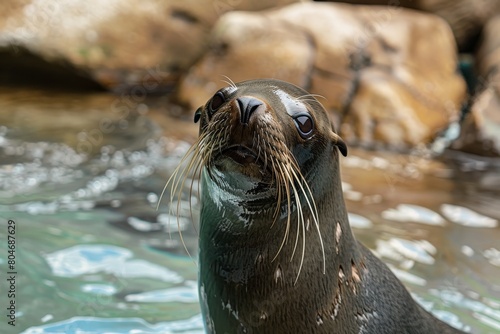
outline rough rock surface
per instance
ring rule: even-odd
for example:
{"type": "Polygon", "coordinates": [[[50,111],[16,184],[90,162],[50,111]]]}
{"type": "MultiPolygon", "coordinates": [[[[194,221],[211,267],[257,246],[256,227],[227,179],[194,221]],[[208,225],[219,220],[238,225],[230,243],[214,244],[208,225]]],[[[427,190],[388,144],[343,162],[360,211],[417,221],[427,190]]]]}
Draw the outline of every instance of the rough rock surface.
{"type": "Polygon", "coordinates": [[[453,32],[460,49],[468,49],[474,46],[477,37],[480,33],[483,26],[491,17],[500,12],[500,1],[494,0],[343,0],[339,2],[346,2],[354,4],[387,5],[397,7],[406,7],[420,10],[435,14],[446,20],[450,26],[453,32]]]}
{"type": "Polygon", "coordinates": [[[460,137],[453,143],[452,148],[466,152],[489,157],[500,157],[500,36],[498,33],[500,30],[500,15],[488,21],[484,29],[481,45],[477,53],[477,63],[479,87],[480,91],[474,98],[470,112],[463,121],[460,137]]]}
{"type": "Polygon", "coordinates": [[[401,8],[322,3],[303,3],[257,13],[234,12],[224,15],[216,24],[211,36],[211,49],[190,71],[182,81],[178,91],[178,100],[193,109],[205,102],[218,88],[225,85],[223,75],[227,76],[235,82],[260,77],[272,77],[292,82],[315,94],[326,97],[320,101],[332,112],[340,126],[342,136],[351,144],[356,143],[369,146],[388,146],[398,148],[407,148],[431,142],[436,134],[457,118],[466,92],[465,82],[457,71],[456,45],[448,25],[441,19],[435,16],[401,8]]]}
{"type": "Polygon", "coordinates": [[[15,63],[27,53],[36,55],[51,63],[67,62],[73,69],[86,71],[89,76],[105,86],[112,88],[121,83],[132,85],[143,82],[154,82],[158,87],[168,83],[173,75],[189,67],[205,49],[208,35],[212,26],[219,16],[228,11],[239,9],[244,10],[257,10],[295,2],[296,0],[253,1],[247,0],[147,0],[138,2],[127,0],[85,1],[63,0],[10,0],[0,2],[0,63],[8,67],[11,61],[15,63]]]}

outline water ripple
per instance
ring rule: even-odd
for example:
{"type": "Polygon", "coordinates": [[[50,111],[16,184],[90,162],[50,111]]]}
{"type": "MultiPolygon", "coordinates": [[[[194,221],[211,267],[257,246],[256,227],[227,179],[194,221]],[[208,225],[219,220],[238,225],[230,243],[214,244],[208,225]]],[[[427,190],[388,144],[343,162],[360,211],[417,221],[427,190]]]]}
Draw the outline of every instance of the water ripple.
{"type": "Polygon", "coordinates": [[[97,334],[101,333],[146,334],[175,334],[179,333],[188,334],[203,334],[203,321],[200,313],[188,319],[151,324],[140,318],[109,318],[87,317],[73,317],[67,320],[49,324],[29,328],[20,334],[47,334],[62,333],[66,334],[87,333],[92,333],[97,334]]]}
{"type": "Polygon", "coordinates": [[[430,243],[426,240],[415,241],[411,241],[398,238],[392,238],[389,242],[393,249],[397,251],[401,254],[409,259],[425,264],[429,264],[430,265],[434,264],[435,260],[434,256],[437,251],[435,247],[430,243]]]}
{"type": "Polygon", "coordinates": [[[427,300],[416,294],[412,293],[411,295],[415,301],[427,311],[431,313],[439,319],[453,327],[463,331],[463,332],[470,333],[470,327],[461,322],[459,317],[455,314],[451,312],[439,309],[435,309],[435,302],[427,300]]]}
{"type": "Polygon", "coordinates": [[[495,248],[491,248],[486,250],[483,252],[483,255],[492,265],[500,267],[500,251],[495,248]]]}
{"type": "Polygon", "coordinates": [[[448,204],[441,205],[441,210],[445,217],[454,223],[469,227],[495,228],[499,225],[497,220],[480,214],[470,209],[460,206],[448,204]]]}
{"type": "Polygon", "coordinates": [[[425,240],[415,241],[411,241],[398,238],[392,238],[388,241],[382,240],[377,240],[377,247],[375,251],[380,257],[386,257],[401,262],[403,265],[407,260],[414,261],[425,264],[431,265],[435,263],[435,259],[433,256],[437,251],[435,247],[429,242],[425,240]]]}
{"type": "Polygon", "coordinates": [[[92,294],[109,296],[113,295],[117,292],[117,288],[111,285],[103,284],[86,284],[81,287],[82,292],[92,293],[92,294]]]}
{"type": "Polygon", "coordinates": [[[26,212],[33,215],[44,214],[52,214],[63,211],[91,210],[95,205],[95,201],[105,194],[116,190],[121,183],[143,179],[153,174],[158,168],[165,169],[166,166],[178,164],[178,157],[165,155],[168,145],[172,145],[171,141],[164,137],[157,140],[149,139],[143,149],[134,151],[119,150],[110,145],[101,147],[101,154],[94,159],[90,159],[84,154],[80,154],[66,144],[40,142],[34,143],[28,143],[4,138],[0,146],[0,154],[10,159],[11,163],[0,166],[0,197],[10,198],[14,195],[30,195],[29,201],[14,204],[10,209],[19,212],[26,212]],[[47,184],[55,185],[66,190],[66,194],[54,193],[49,196],[37,191],[47,184]]]}
{"type": "Polygon", "coordinates": [[[404,270],[400,269],[388,264],[388,266],[391,270],[396,276],[399,279],[403,282],[415,285],[421,286],[425,286],[428,282],[423,278],[404,270]]]}
{"type": "Polygon", "coordinates": [[[367,229],[372,227],[373,223],[369,219],[357,214],[349,213],[348,212],[349,222],[351,227],[361,229],[367,229]]]}
{"type": "Polygon", "coordinates": [[[134,294],[130,294],[125,296],[125,300],[129,302],[156,303],[178,302],[187,303],[198,303],[198,298],[197,283],[192,281],[188,281],[185,286],[159,290],[150,291],[142,293],[134,294]]]}
{"type": "Polygon", "coordinates": [[[489,306],[475,293],[470,293],[470,296],[475,296],[481,300],[475,300],[466,296],[457,290],[445,289],[447,290],[440,290],[432,289],[430,292],[434,295],[447,302],[458,307],[470,310],[475,318],[492,329],[500,330],[500,307],[495,308],[489,306]]]}
{"type": "Polygon", "coordinates": [[[172,283],[179,283],[183,280],[181,276],[174,272],[162,266],[157,265],[141,259],[131,259],[133,254],[130,250],[119,247],[107,245],[78,245],[45,255],[46,260],[51,268],[54,275],[64,277],[75,277],[81,275],[103,272],[112,273],[118,277],[129,278],[144,277],[156,279],[172,283]]]}
{"type": "Polygon", "coordinates": [[[394,209],[389,209],[382,212],[382,217],[385,219],[403,222],[422,223],[420,224],[433,225],[444,226],[446,222],[439,214],[431,210],[417,205],[404,204],[400,204],[394,209]]]}

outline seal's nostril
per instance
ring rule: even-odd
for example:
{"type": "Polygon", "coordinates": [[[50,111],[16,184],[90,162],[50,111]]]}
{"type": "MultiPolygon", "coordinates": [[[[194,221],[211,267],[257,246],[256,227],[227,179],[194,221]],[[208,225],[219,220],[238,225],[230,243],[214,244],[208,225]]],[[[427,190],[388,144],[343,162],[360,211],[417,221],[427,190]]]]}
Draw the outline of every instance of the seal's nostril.
{"type": "Polygon", "coordinates": [[[246,96],[237,98],[237,101],[239,109],[240,109],[241,121],[242,124],[248,124],[249,121],[251,116],[258,108],[264,104],[262,101],[256,98],[252,97],[244,97],[246,96]]]}

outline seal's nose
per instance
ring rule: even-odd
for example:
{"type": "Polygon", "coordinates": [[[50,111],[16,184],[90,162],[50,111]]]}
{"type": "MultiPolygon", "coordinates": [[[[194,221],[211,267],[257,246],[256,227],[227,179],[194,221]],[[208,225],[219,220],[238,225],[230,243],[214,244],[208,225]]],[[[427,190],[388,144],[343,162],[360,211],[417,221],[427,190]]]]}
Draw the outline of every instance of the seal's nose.
{"type": "Polygon", "coordinates": [[[237,102],[240,110],[241,119],[241,123],[244,124],[248,124],[249,121],[252,114],[260,108],[264,108],[264,102],[258,99],[253,97],[244,96],[242,97],[237,98],[237,102]]]}

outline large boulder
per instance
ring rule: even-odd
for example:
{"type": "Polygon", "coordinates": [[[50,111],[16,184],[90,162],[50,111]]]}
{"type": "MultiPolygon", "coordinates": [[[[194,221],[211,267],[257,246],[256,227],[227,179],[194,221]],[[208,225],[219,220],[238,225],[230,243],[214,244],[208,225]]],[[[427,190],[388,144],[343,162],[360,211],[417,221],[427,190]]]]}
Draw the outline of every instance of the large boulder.
{"type": "Polygon", "coordinates": [[[235,82],[254,78],[271,77],[289,81],[325,98],[320,100],[340,124],[340,132],[348,142],[369,146],[412,147],[420,143],[428,143],[452,121],[457,119],[466,93],[465,82],[457,71],[456,45],[447,23],[435,16],[401,8],[322,3],[303,3],[257,13],[231,12],[220,18],[212,32],[210,50],[191,69],[178,88],[178,100],[193,109],[205,102],[218,88],[225,85],[223,74],[235,82]]]}
{"type": "Polygon", "coordinates": [[[355,4],[382,5],[389,5],[395,7],[406,7],[420,10],[435,14],[445,19],[450,26],[453,32],[459,47],[462,50],[468,50],[473,48],[484,24],[493,16],[500,12],[500,1],[494,0],[343,0],[339,2],[345,2],[355,4]]]}
{"type": "Polygon", "coordinates": [[[0,2],[0,62],[5,68],[24,61],[26,54],[39,56],[47,63],[68,64],[67,68],[85,72],[91,78],[109,88],[113,88],[122,83],[133,85],[140,83],[159,88],[170,84],[176,74],[188,68],[205,51],[207,38],[212,26],[219,16],[228,11],[235,10],[258,10],[291,3],[298,0],[274,0],[270,1],[230,0],[155,0],[133,1],[129,0],[83,1],[61,0],[10,0],[0,2]]]}
{"type": "Polygon", "coordinates": [[[481,43],[476,56],[478,75],[479,90],[478,94],[474,97],[470,111],[466,116],[462,124],[462,130],[459,138],[452,144],[452,148],[469,153],[490,157],[500,157],[500,35],[497,34],[500,30],[500,15],[493,18],[485,25],[481,43]]]}

